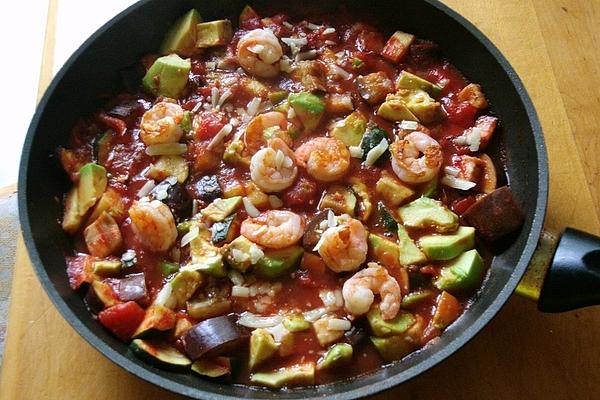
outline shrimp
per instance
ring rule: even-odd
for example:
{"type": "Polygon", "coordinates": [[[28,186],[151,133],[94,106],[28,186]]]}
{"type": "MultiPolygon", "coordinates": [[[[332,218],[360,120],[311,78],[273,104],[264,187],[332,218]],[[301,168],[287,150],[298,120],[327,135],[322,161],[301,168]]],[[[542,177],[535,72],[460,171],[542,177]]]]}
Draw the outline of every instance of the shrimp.
{"type": "Polygon", "coordinates": [[[244,70],[250,74],[258,77],[269,78],[275,77],[280,71],[279,61],[283,55],[283,51],[278,39],[271,31],[264,29],[255,29],[245,34],[238,43],[237,48],[237,56],[239,64],[244,70]]]}
{"type": "Polygon", "coordinates": [[[275,138],[268,141],[268,147],[261,149],[252,156],[250,163],[250,175],[252,180],[259,188],[268,193],[279,192],[289,187],[293,184],[298,172],[294,153],[285,143],[282,139],[275,138]]]}
{"type": "MultiPolygon", "coordinates": [[[[265,130],[269,128],[278,127],[282,131],[287,131],[289,125],[286,116],[282,113],[273,111],[255,116],[247,125],[244,135],[244,142],[246,150],[251,154],[256,153],[266,142],[264,135],[265,130]]],[[[289,147],[292,143],[288,135],[279,135],[284,136],[284,140],[289,147]]]]}
{"type": "Polygon", "coordinates": [[[353,315],[358,316],[368,312],[374,300],[374,294],[379,294],[381,298],[381,302],[379,306],[383,319],[388,320],[394,318],[397,314],[399,310],[401,301],[401,290],[399,285],[395,279],[389,275],[386,269],[375,263],[369,263],[367,268],[361,270],[356,273],[343,284],[342,293],[346,310],[353,315]]]}
{"type": "Polygon", "coordinates": [[[250,217],[243,221],[241,225],[240,231],[243,236],[255,243],[268,248],[279,249],[291,246],[298,242],[304,234],[305,222],[303,217],[293,212],[284,210],[269,210],[262,213],[257,217],[253,218],[250,217]]]}
{"type": "Polygon", "coordinates": [[[348,170],[350,165],[350,154],[348,149],[342,141],[336,138],[326,137],[316,137],[301,145],[295,152],[297,161],[300,166],[305,167],[308,173],[314,178],[323,182],[330,182],[338,180],[344,176],[348,170]]]}
{"type": "Polygon", "coordinates": [[[321,256],[328,268],[335,272],[355,271],[366,259],[368,249],[367,240],[367,231],[361,222],[353,218],[349,218],[337,226],[326,229],[323,233],[315,248],[321,256]]]}
{"type": "Polygon", "coordinates": [[[140,136],[146,145],[151,145],[169,143],[174,143],[179,141],[183,133],[182,129],[179,124],[182,122],[184,114],[182,107],[175,103],[166,101],[161,101],[143,114],[140,126],[141,127],[140,136]]]}
{"type": "Polygon", "coordinates": [[[406,135],[403,139],[398,139],[389,147],[392,155],[391,165],[393,170],[400,180],[410,184],[415,183],[421,183],[429,181],[436,176],[443,162],[441,147],[438,142],[426,134],[418,131],[406,135]]]}
{"type": "Polygon", "coordinates": [[[141,244],[149,250],[160,252],[166,251],[174,244],[177,237],[177,231],[174,218],[168,206],[158,200],[154,200],[150,202],[137,201],[133,203],[129,210],[129,215],[133,232],[141,244]]]}

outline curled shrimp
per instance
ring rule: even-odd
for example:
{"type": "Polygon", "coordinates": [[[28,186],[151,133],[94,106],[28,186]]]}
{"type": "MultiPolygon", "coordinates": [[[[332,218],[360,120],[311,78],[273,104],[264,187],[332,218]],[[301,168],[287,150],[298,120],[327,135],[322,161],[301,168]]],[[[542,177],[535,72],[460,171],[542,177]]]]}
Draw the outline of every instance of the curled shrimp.
{"type": "Polygon", "coordinates": [[[250,163],[250,175],[252,180],[259,188],[268,193],[279,192],[289,187],[293,184],[298,172],[294,153],[286,144],[282,139],[275,138],[268,141],[268,147],[261,149],[252,156],[250,163]]]}
{"type": "Polygon", "coordinates": [[[241,234],[251,241],[265,247],[275,249],[279,249],[291,246],[298,242],[304,234],[305,222],[303,217],[293,212],[284,210],[269,210],[262,213],[257,217],[253,218],[248,218],[242,222],[240,230],[241,234]]]}
{"type": "Polygon", "coordinates": [[[368,312],[374,300],[374,294],[379,294],[381,298],[381,302],[379,306],[383,319],[388,320],[394,318],[397,314],[399,310],[401,301],[401,290],[399,285],[395,279],[389,275],[386,269],[375,263],[369,263],[367,268],[361,270],[356,273],[343,284],[342,293],[346,310],[353,315],[358,316],[368,312]]]}
{"type": "Polygon", "coordinates": [[[361,222],[355,219],[349,218],[337,226],[326,229],[323,233],[316,247],[318,252],[329,269],[335,272],[355,271],[366,259],[368,249],[367,240],[367,231],[361,222]]]}
{"type": "Polygon", "coordinates": [[[342,141],[336,138],[326,137],[316,137],[302,144],[295,152],[297,161],[300,166],[305,167],[308,173],[314,178],[323,182],[330,182],[338,180],[346,174],[350,165],[350,154],[348,149],[342,141]]]}
{"type": "Polygon", "coordinates": [[[149,110],[144,113],[141,120],[140,129],[141,127],[140,136],[146,145],[151,145],[167,143],[173,143],[179,141],[183,133],[182,129],[179,124],[182,122],[184,114],[183,108],[174,102],[163,101],[156,104],[149,110]]]}
{"type": "MultiPolygon", "coordinates": [[[[249,154],[255,154],[266,142],[264,135],[265,130],[269,128],[277,127],[282,131],[287,131],[289,125],[286,116],[282,113],[273,111],[255,116],[247,125],[244,135],[244,141],[245,147],[249,154]]],[[[290,141],[286,140],[286,144],[291,145],[290,141]]]]}
{"type": "Polygon", "coordinates": [[[257,77],[270,78],[274,77],[279,73],[280,69],[279,61],[284,53],[278,39],[271,31],[264,29],[255,29],[245,34],[238,43],[237,48],[237,56],[240,66],[247,72],[257,77]]]}
{"type": "Polygon", "coordinates": [[[177,237],[177,231],[174,218],[168,206],[158,200],[154,200],[150,202],[137,201],[133,203],[129,210],[129,215],[133,232],[143,246],[149,250],[163,252],[169,249],[174,243],[177,237]]]}
{"type": "Polygon", "coordinates": [[[392,155],[391,165],[393,170],[400,179],[407,183],[421,183],[429,181],[436,176],[443,162],[443,158],[440,144],[435,140],[426,134],[421,132],[416,131],[407,135],[402,139],[398,139],[389,147],[392,155]]]}

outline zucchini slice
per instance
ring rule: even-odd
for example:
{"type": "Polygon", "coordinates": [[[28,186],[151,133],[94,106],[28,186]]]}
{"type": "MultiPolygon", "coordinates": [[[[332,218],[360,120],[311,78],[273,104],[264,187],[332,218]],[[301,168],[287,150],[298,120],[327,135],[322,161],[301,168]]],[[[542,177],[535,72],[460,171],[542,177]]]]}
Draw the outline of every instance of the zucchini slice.
{"type": "Polygon", "coordinates": [[[192,364],[191,360],[170,345],[161,342],[141,339],[134,339],[128,348],[139,358],[161,368],[174,371],[186,371],[192,364]]]}

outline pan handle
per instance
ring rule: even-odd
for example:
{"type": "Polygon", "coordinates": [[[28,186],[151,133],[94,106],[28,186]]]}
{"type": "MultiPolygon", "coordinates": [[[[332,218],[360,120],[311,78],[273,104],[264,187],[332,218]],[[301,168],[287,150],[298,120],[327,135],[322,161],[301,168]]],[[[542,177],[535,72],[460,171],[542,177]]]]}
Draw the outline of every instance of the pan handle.
{"type": "Polygon", "coordinates": [[[562,312],[593,305],[600,305],[600,237],[595,236],[572,228],[566,228],[560,236],[555,235],[547,231],[543,232],[529,267],[527,271],[516,290],[518,294],[537,301],[539,310],[543,312],[562,312]]]}

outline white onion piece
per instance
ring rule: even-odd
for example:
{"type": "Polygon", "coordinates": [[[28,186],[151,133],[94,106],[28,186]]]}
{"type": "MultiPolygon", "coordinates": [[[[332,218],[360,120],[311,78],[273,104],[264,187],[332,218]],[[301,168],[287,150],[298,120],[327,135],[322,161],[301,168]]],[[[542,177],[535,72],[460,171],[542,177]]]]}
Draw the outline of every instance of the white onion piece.
{"type": "Polygon", "coordinates": [[[461,190],[468,190],[476,186],[476,183],[463,179],[455,177],[451,175],[446,175],[442,177],[441,182],[443,184],[450,187],[461,190]]]}
{"type": "MultiPolygon", "coordinates": [[[[228,276],[232,283],[237,286],[241,286],[244,282],[244,278],[242,274],[238,271],[234,270],[230,270],[228,273],[228,276]]],[[[239,250],[235,248],[231,250],[239,250]]],[[[234,258],[235,260],[235,255],[234,258]]]]}
{"type": "Polygon", "coordinates": [[[257,97],[255,97],[247,104],[247,108],[246,111],[249,116],[255,116],[258,111],[261,103],[261,99],[257,97]]]}
{"type": "Polygon", "coordinates": [[[207,146],[208,150],[212,150],[217,144],[221,143],[226,136],[230,134],[233,129],[232,125],[230,124],[225,124],[221,130],[215,135],[211,141],[207,146]]]}
{"type": "Polygon", "coordinates": [[[275,341],[275,342],[279,343],[283,340],[285,336],[289,334],[291,332],[281,323],[280,323],[275,326],[271,328],[267,328],[267,330],[273,337],[275,341]]]}
{"type": "Polygon", "coordinates": [[[295,58],[295,61],[301,61],[313,59],[317,56],[317,50],[313,50],[315,49],[304,52],[298,53],[295,58]]]}
{"type": "Polygon", "coordinates": [[[337,222],[335,218],[335,215],[332,210],[328,210],[327,223],[328,227],[331,228],[336,226],[337,224],[337,222]]]}
{"type": "Polygon", "coordinates": [[[327,28],[321,33],[325,35],[334,33],[336,32],[335,28],[331,27],[329,27],[327,28]]]}
{"type": "Polygon", "coordinates": [[[220,97],[219,96],[218,106],[222,106],[232,94],[231,90],[230,89],[226,89],[220,97]]]}
{"type": "Polygon", "coordinates": [[[243,297],[245,298],[250,297],[250,292],[248,287],[233,285],[232,288],[231,292],[231,296],[236,297],[243,297]]]}
{"type": "Polygon", "coordinates": [[[268,328],[273,327],[277,325],[283,321],[283,317],[279,315],[269,316],[260,316],[247,311],[243,312],[237,322],[239,324],[251,328],[268,328]]]}
{"type": "Polygon", "coordinates": [[[154,181],[152,180],[148,180],[142,187],[138,192],[137,194],[138,198],[141,198],[147,196],[155,187],[156,186],[154,181]]]}
{"type": "Polygon", "coordinates": [[[385,138],[383,139],[382,139],[378,145],[373,148],[368,152],[364,163],[368,166],[373,166],[376,161],[382,156],[389,146],[388,142],[385,138]]]}
{"type": "Polygon", "coordinates": [[[259,216],[260,212],[247,197],[243,197],[242,201],[243,201],[244,206],[247,213],[249,217],[255,218],[259,216]]]}
{"type": "Polygon", "coordinates": [[[364,153],[363,149],[359,146],[349,146],[349,150],[350,154],[353,158],[362,158],[364,154],[364,153]]]}
{"type": "Polygon", "coordinates": [[[151,156],[166,155],[179,155],[184,153],[187,151],[187,147],[185,144],[177,143],[168,143],[162,144],[153,145],[146,147],[145,151],[147,155],[151,156]]]}
{"type": "Polygon", "coordinates": [[[399,126],[400,129],[412,130],[416,130],[418,128],[418,124],[416,121],[402,120],[399,126]]]}
{"type": "Polygon", "coordinates": [[[182,237],[180,247],[183,247],[187,245],[199,235],[199,228],[196,224],[182,237]]]}
{"type": "Polygon", "coordinates": [[[351,328],[351,324],[350,321],[342,319],[334,318],[328,320],[328,327],[330,330],[343,331],[349,330],[351,328]]]}
{"type": "Polygon", "coordinates": [[[470,132],[469,137],[469,150],[473,152],[475,152],[479,151],[480,146],[481,142],[481,129],[476,127],[473,127],[470,132]]]}
{"type": "Polygon", "coordinates": [[[330,64],[329,67],[332,73],[335,75],[339,76],[344,79],[349,79],[351,75],[346,71],[342,68],[334,64],[330,64]]]}
{"type": "Polygon", "coordinates": [[[320,318],[327,313],[327,309],[323,307],[307,311],[303,313],[303,317],[309,322],[314,322],[318,320],[320,318]]]}
{"type": "Polygon", "coordinates": [[[453,176],[458,176],[460,172],[461,171],[457,168],[453,166],[445,166],[443,170],[444,170],[445,174],[447,174],[453,176]]]}

